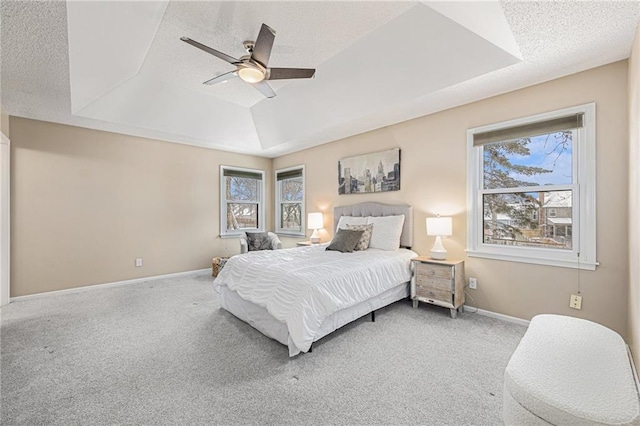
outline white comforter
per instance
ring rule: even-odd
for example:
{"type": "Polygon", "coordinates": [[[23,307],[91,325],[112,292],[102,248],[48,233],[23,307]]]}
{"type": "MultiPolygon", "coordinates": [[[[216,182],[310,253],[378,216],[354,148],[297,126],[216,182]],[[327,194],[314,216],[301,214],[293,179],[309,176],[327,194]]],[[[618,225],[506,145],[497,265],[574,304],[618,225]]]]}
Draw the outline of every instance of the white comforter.
{"type": "MultiPolygon", "coordinates": [[[[254,251],[231,257],[214,282],[214,287],[218,292],[220,286],[226,286],[243,298],[266,309],[270,314],[287,325],[291,342],[301,351],[308,351],[322,322],[336,311],[353,306],[400,284],[409,281],[411,277],[410,259],[417,256],[415,252],[405,249],[390,251],[371,249],[349,253],[325,251],[326,244],[314,246],[279,250],[254,251]]],[[[290,356],[299,352],[290,346],[290,356]]]]}

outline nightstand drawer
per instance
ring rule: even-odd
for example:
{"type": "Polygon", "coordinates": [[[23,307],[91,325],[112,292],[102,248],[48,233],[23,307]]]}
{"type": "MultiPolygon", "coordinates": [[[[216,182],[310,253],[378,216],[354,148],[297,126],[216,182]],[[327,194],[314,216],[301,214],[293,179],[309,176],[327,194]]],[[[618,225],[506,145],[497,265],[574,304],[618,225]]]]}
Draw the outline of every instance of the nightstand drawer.
{"type": "Polygon", "coordinates": [[[438,277],[421,275],[416,275],[416,281],[417,285],[434,289],[439,290],[451,292],[453,288],[453,283],[451,278],[442,278],[438,277]]]}
{"type": "Polygon", "coordinates": [[[423,287],[419,285],[416,285],[416,297],[420,298],[431,299],[451,304],[452,302],[452,295],[451,290],[446,291],[444,290],[427,287],[423,287]]]}
{"type": "Polygon", "coordinates": [[[420,263],[417,263],[416,268],[416,273],[418,277],[422,276],[427,277],[438,278],[451,279],[452,275],[452,270],[451,266],[420,263]]]}

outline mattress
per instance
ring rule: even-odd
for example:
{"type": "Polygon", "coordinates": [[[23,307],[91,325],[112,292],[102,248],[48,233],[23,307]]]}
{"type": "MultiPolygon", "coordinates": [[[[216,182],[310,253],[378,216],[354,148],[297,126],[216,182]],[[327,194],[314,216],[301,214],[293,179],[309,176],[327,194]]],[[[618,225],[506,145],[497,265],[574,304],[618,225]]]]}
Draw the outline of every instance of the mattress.
{"type": "MultiPolygon", "coordinates": [[[[407,249],[387,251],[373,249],[350,253],[325,251],[326,245],[271,251],[258,251],[232,257],[214,282],[214,288],[222,294],[223,288],[230,290],[244,300],[260,307],[274,319],[286,326],[288,334],[287,341],[292,356],[301,351],[306,352],[320,334],[326,320],[336,312],[346,310],[408,282],[411,277],[411,259],[418,254],[407,249]]],[[[283,340],[283,335],[272,335],[278,342],[283,340]]],[[[254,327],[264,332],[254,319],[254,327]]]]}

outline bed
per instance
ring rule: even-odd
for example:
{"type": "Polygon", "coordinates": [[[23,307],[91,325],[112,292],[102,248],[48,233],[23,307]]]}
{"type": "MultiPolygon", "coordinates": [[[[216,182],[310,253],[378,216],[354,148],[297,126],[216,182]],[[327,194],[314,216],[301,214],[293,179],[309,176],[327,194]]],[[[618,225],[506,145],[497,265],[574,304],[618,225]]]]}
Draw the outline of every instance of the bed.
{"type": "Polygon", "coordinates": [[[366,220],[375,221],[373,233],[385,231],[380,224],[391,216],[404,216],[398,248],[394,250],[373,248],[347,253],[326,250],[327,244],[315,245],[288,249],[251,252],[231,257],[214,282],[214,288],[220,295],[220,306],[267,336],[287,346],[291,356],[310,351],[313,343],[341,327],[376,310],[409,296],[409,283],[411,276],[411,259],[418,255],[409,249],[413,243],[413,211],[410,205],[388,205],[370,202],[334,208],[334,229],[348,217],[347,221],[366,220]]]}

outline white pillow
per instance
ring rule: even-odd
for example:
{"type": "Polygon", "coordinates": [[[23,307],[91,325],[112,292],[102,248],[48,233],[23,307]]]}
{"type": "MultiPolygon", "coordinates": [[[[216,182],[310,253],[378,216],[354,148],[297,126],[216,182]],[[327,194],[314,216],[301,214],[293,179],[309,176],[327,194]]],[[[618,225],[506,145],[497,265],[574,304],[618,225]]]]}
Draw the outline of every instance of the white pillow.
{"type": "Polygon", "coordinates": [[[337,228],[338,229],[346,229],[346,225],[366,225],[367,223],[367,217],[341,216],[338,223],[337,228]]]}
{"type": "Polygon", "coordinates": [[[400,246],[400,239],[402,232],[404,220],[405,219],[404,215],[397,215],[393,216],[373,217],[371,216],[367,218],[367,224],[373,224],[373,230],[369,246],[369,248],[373,248],[390,251],[397,250],[400,246]]]}

